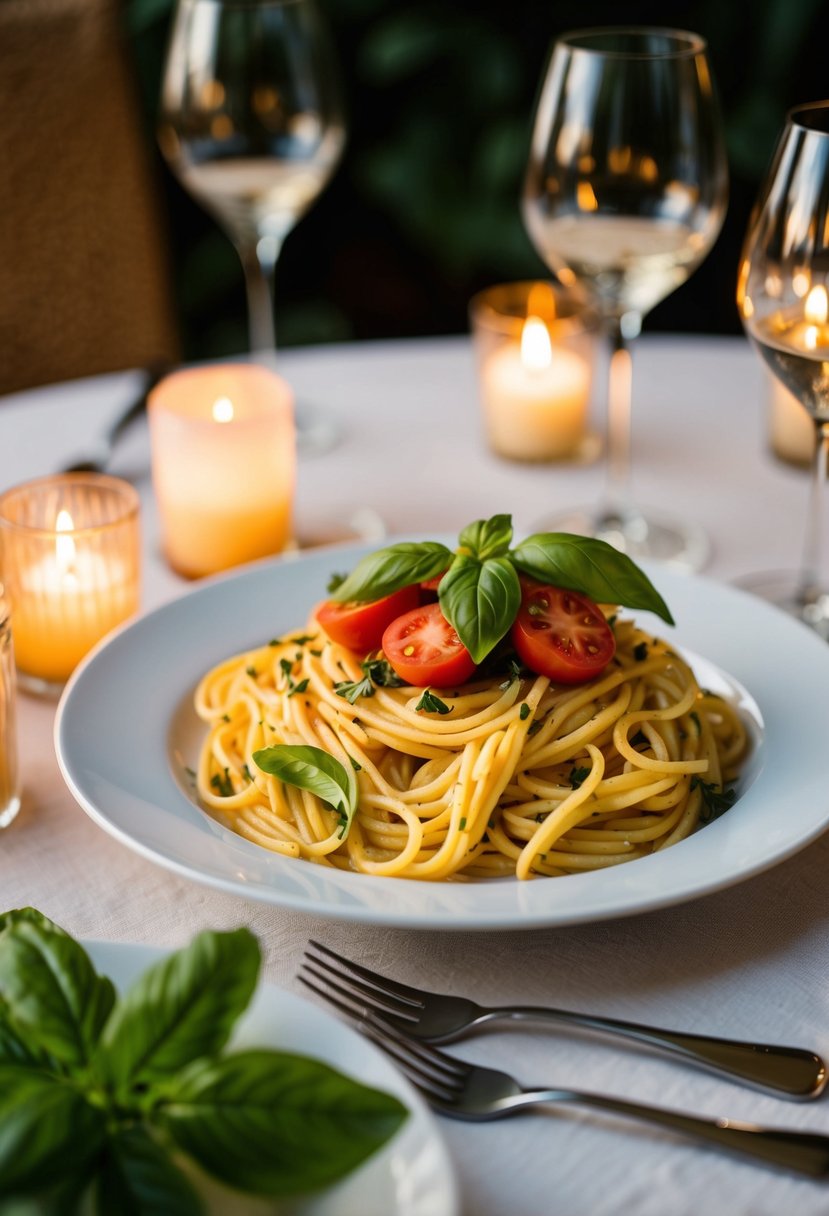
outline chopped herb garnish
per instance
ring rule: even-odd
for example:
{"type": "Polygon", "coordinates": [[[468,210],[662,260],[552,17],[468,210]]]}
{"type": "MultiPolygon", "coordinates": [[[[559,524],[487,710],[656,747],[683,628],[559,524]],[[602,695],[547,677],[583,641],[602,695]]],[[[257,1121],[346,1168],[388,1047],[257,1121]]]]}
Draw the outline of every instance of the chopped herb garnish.
{"type": "Polygon", "coordinates": [[[252,782],[253,778],[248,765],[246,762],[243,766],[242,771],[243,775],[248,782],[252,782]]]}
{"type": "Polygon", "coordinates": [[[527,736],[528,738],[534,736],[542,727],[543,723],[541,720],[535,719],[530,725],[528,729],[527,736]]]}
{"type": "Polygon", "coordinates": [[[530,706],[525,702],[521,704],[519,714],[522,721],[526,720],[530,716],[531,712],[530,706]]]}
{"type": "Polygon", "coordinates": [[[467,818],[463,816],[460,820],[459,827],[461,831],[465,831],[467,824],[467,818]]]}
{"type": "Polygon", "coordinates": [[[268,645],[270,647],[276,647],[282,644],[282,640],[276,637],[269,640],[268,645]]]}
{"type": "Polygon", "coordinates": [[[251,665],[246,668],[246,674],[252,678],[256,678],[257,674],[257,671],[255,667],[251,665]]]}
{"type": "Polygon", "coordinates": [[[234,793],[234,789],[229,774],[229,769],[225,767],[223,775],[216,773],[211,778],[210,785],[223,797],[231,797],[234,793]]]}
{"type": "Polygon", "coordinates": [[[292,660],[283,657],[280,661],[280,668],[284,675],[290,680],[293,669],[294,663],[292,660]]]}
{"type": "Polygon", "coordinates": [[[637,644],[633,649],[633,657],[638,662],[644,662],[648,657],[649,650],[647,642],[644,641],[637,644]]]}
{"type": "Polygon", "coordinates": [[[369,697],[374,695],[374,688],[370,679],[367,676],[363,679],[356,682],[342,681],[334,684],[334,690],[337,695],[343,697],[351,704],[355,704],[358,699],[363,696],[369,697]]]}
{"type": "Polygon", "coordinates": [[[589,767],[574,767],[569,774],[570,785],[575,789],[580,787],[591,771],[589,767]]]}
{"type": "Polygon", "coordinates": [[[225,723],[229,723],[231,722],[231,718],[229,714],[225,713],[222,715],[222,719],[225,723]]]}
{"type": "Polygon", "coordinates": [[[694,775],[691,780],[691,790],[699,788],[702,798],[702,807],[700,813],[701,822],[707,823],[719,817],[731,808],[735,803],[737,796],[733,788],[723,789],[694,775]]]}
{"type": "Polygon", "coordinates": [[[347,575],[340,573],[332,573],[327,584],[327,591],[330,595],[337,591],[340,586],[345,582],[347,575]]]}
{"type": "Polygon", "coordinates": [[[364,672],[376,686],[385,687],[398,687],[403,686],[405,682],[397,674],[385,658],[366,659],[361,665],[364,672]]]}
{"type": "Polygon", "coordinates": [[[322,653],[321,649],[310,648],[310,654],[317,658],[321,657],[322,653]]]}
{"type": "Polygon", "coordinates": [[[699,716],[696,711],[692,711],[689,715],[695,725],[698,738],[701,734],[701,724],[699,716]]]}
{"type": "Polygon", "coordinates": [[[421,698],[415,707],[416,711],[436,713],[443,715],[450,713],[452,708],[436,696],[427,688],[421,698]]]}
{"type": "Polygon", "coordinates": [[[314,634],[315,635],[305,635],[293,636],[288,639],[288,641],[297,646],[302,646],[316,639],[318,635],[314,634]]]}
{"type": "Polygon", "coordinates": [[[349,760],[354,771],[357,772],[362,771],[362,767],[356,759],[349,754],[349,760]]]}
{"type": "Polygon", "coordinates": [[[309,678],[305,678],[297,683],[292,683],[287,695],[289,698],[298,693],[303,693],[307,690],[309,683],[309,678]]]}

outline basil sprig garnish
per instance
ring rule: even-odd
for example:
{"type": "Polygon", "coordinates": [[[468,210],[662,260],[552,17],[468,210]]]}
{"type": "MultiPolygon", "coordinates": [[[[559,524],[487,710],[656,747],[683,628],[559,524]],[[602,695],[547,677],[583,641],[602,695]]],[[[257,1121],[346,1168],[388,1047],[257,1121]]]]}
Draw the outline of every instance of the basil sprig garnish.
{"type": "Polygon", "coordinates": [[[601,540],[564,533],[537,533],[511,548],[513,532],[510,515],[501,514],[470,524],[460,532],[458,548],[454,553],[438,542],[401,542],[365,556],[332,594],[337,602],[378,600],[410,584],[431,579],[443,573],[438,590],[441,609],[477,665],[487,656],[510,629],[520,606],[519,572],[551,585],[579,592],[594,600],[652,612],[669,624],[675,624],[667,605],[645,574],[629,557],[601,540]]]}
{"type": "Polygon", "coordinates": [[[391,1137],[407,1115],[397,1098],[357,1083],[322,1062],[276,1050],[225,1051],[233,1029],[256,988],[261,957],[258,942],[247,929],[200,933],[189,945],[153,966],[119,999],[108,978],[99,976],[82,946],[38,911],[25,909],[0,915],[0,1209],[5,1210],[91,1211],[98,1216],[120,1213],[201,1216],[205,1209],[200,1195],[170,1153],[183,1154],[223,1184],[263,1196],[281,1197],[316,1190],[349,1173],[391,1137]]]}
{"type": "Polygon", "coordinates": [[[262,771],[277,778],[282,782],[310,792],[339,812],[340,839],[344,839],[347,835],[357,808],[357,787],[353,772],[348,770],[334,757],[322,749],[307,745],[294,745],[280,744],[253,752],[253,760],[262,771]]]}

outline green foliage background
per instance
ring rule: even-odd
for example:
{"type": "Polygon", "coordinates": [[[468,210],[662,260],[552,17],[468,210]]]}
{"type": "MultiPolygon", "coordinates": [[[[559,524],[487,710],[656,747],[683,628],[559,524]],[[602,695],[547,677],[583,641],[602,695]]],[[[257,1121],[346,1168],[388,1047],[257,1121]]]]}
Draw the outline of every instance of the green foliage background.
{"type": "MultiPolygon", "coordinates": [[[[829,6],[822,0],[756,0],[750,5],[704,0],[619,5],[598,0],[542,4],[527,0],[317,0],[334,32],[349,111],[349,140],[343,161],[328,189],[288,239],[278,268],[277,321],[280,345],[465,331],[469,296],[490,282],[543,275],[544,269],[522,229],[518,203],[534,99],[551,41],[563,29],[599,24],[666,24],[698,31],[707,37],[726,122],[732,180],[729,214],[720,240],[703,267],[648,318],[648,328],[681,331],[739,332],[733,298],[737,257],[748,214],[788,106],[829,95],[823,50],[829,35],[829,6]]],[[[155,152],[166,204],[185,354],[192,359],[242,351],[246,342],[245,305],[240,265],[228,240],[181,190],[155,152]]],[[[125,0],[125,19],[144,105],[151,147],[164,48],[173,0],[125,0]]]]}

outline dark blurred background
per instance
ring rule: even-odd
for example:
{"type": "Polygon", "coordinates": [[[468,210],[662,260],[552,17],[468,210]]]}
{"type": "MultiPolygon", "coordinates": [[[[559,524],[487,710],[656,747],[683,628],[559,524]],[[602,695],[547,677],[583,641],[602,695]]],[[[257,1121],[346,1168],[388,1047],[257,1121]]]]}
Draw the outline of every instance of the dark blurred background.
{"type": "MultiPolygon", "coordinates": [[[[564,29],[589,25],[629,23],[668,24],[701,32],[708,40],[727,130],[732,196],[723,234],[703,266],[646,320],[647,330],[739,333],[734,297],[736,263],[749,212],[788,106],[829,95],[825,51],[829,41],[829,5],[823,0],[754,0],[749,6],[720,0],[666,3],[562,2],[555,5],[513,0],[319,0],[337,44],[349,114],[349,138],[343,160],[326,192],[288,238],[277,271],[277,323],[280,345],[464,332],[470,295],[487,284],[546,273],[523,230],[518,205],[535,95],[552,39],[564,29]]],[[[100,64],[105,9],[112,9],[120,26],[133,93],[137,91],[150,184],[170,262],[174,316],[184,357],[196,359],[240,352],[246,348],[246,310],[241,269],[230,241],[176,183],[157,151],[154,134],[161,68],[173,0],[0,0],[0,33],[16,57],[5,75],[12,113],[25,85],[38,105],[46,87],[33,76],[44,63],[42,44],[31,43],[33,67],[21,76],[21,27],[38,11],[66,10],[63,34],[52,38],[56,58],[49,80],[63,80],[57,106],[73,104],[79,86],[92,91],[86,62],[100,64]],[[83,49],[69,49],[85,22],[91,29],[83,49]]],[[[39,316],[74,246],[66,214],[54,198],[37,229],[41,247],[55,228],[63,243],[31,311],[39,316]]],[[[0,211],[16,204],[25,219],[42,197],[30,156],[0,190],[0,211]]],[[[15,283],[8,268],[17,254],[21,231],[7,220],[0,271],[19,308],[33,276],[29,270],[15,283]]],[[[109,265],[100,201],[86,207],[85,237],[98,222],[101,232],[96,272],[124,285],[124,273],[109,265]]],[[[102,80],[78,129],[88,149],[94,141],[82,124],[105,117],[111,106],[102,80]]],[[[119,144],[108,134],[98,137],[100,174],[109,173],[119,144]]],[[[99,301],[111,327],[126,309],[115,297],[99,301]]],[[[73,127],[51,147],[51,164],[64,155],[73,127]]],[[[94,349],[67,375],[95,371],[94,349]]],[[[62,173],[67,192],[81,171],[67,163],[62,173]]],[[[20,353],[19,364],[35,368],[37,347],[20,353]]],[[[35,130],[29,117],[15,147],[35,130]]]]}

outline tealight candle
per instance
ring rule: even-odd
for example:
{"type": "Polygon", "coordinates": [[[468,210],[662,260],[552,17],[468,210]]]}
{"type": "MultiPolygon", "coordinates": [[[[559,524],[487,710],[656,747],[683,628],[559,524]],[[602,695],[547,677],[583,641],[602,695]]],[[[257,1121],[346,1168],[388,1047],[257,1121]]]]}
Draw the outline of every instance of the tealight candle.
{"type": "Polygon", "coordinates": [[[571,458],[577,454],[585,438],[592,377],[592,319],[583,315],[581,304],[548,283],[503,285],[481,293],[472,300],[471,313],[479,360],[479,382],[486,434],[493,450],[500,455],[517,460],[539,461],[571,458]]]}
{"type": "MultiPolygon", "coordinates": [[[[752,332],[771,360],[786,368],[786,354],[805,355],[816,364],[829,360],[829,295],[824,284],[816,284],[808,291],[802,304],[781,309],[753,326],[752,332]]],[[[812,464],[815,450],[815,424],[807,410],[792,392],[775,375],[772,385],[770,399],[770,437],[773,450],[781,458],[794,463],[812,464]]]]}
{"type": "Polygon", "coordinates": [[[17,748],[16,723],[16,691],[11,632],[8,606],[4,598],[2,585],[0,585],[0,828],[6,827],[16,818],[21,805],[17,748]]]}
{"type": "Polygon", "coordinates": [[[0,558],[14,619],[14,650],[21,686],[38,691],[57,690],[91,648],[109,632],[139,610],[139,502],[137,492],[127,483],[105,475],[70,474],[39,479],[15,488],[0,496],[0,558]]]}
{"type": "Polygon", "coordinates": [[[161,520],[165,554],[172,568],[187,577],[198,577],[282,551],[290,541],[296,458],[292,391],[282,378],[258,364],[221,364],[179,371],[164,379],[151,393],[148,403],[151,442],[153,483],[161,520]]]}

